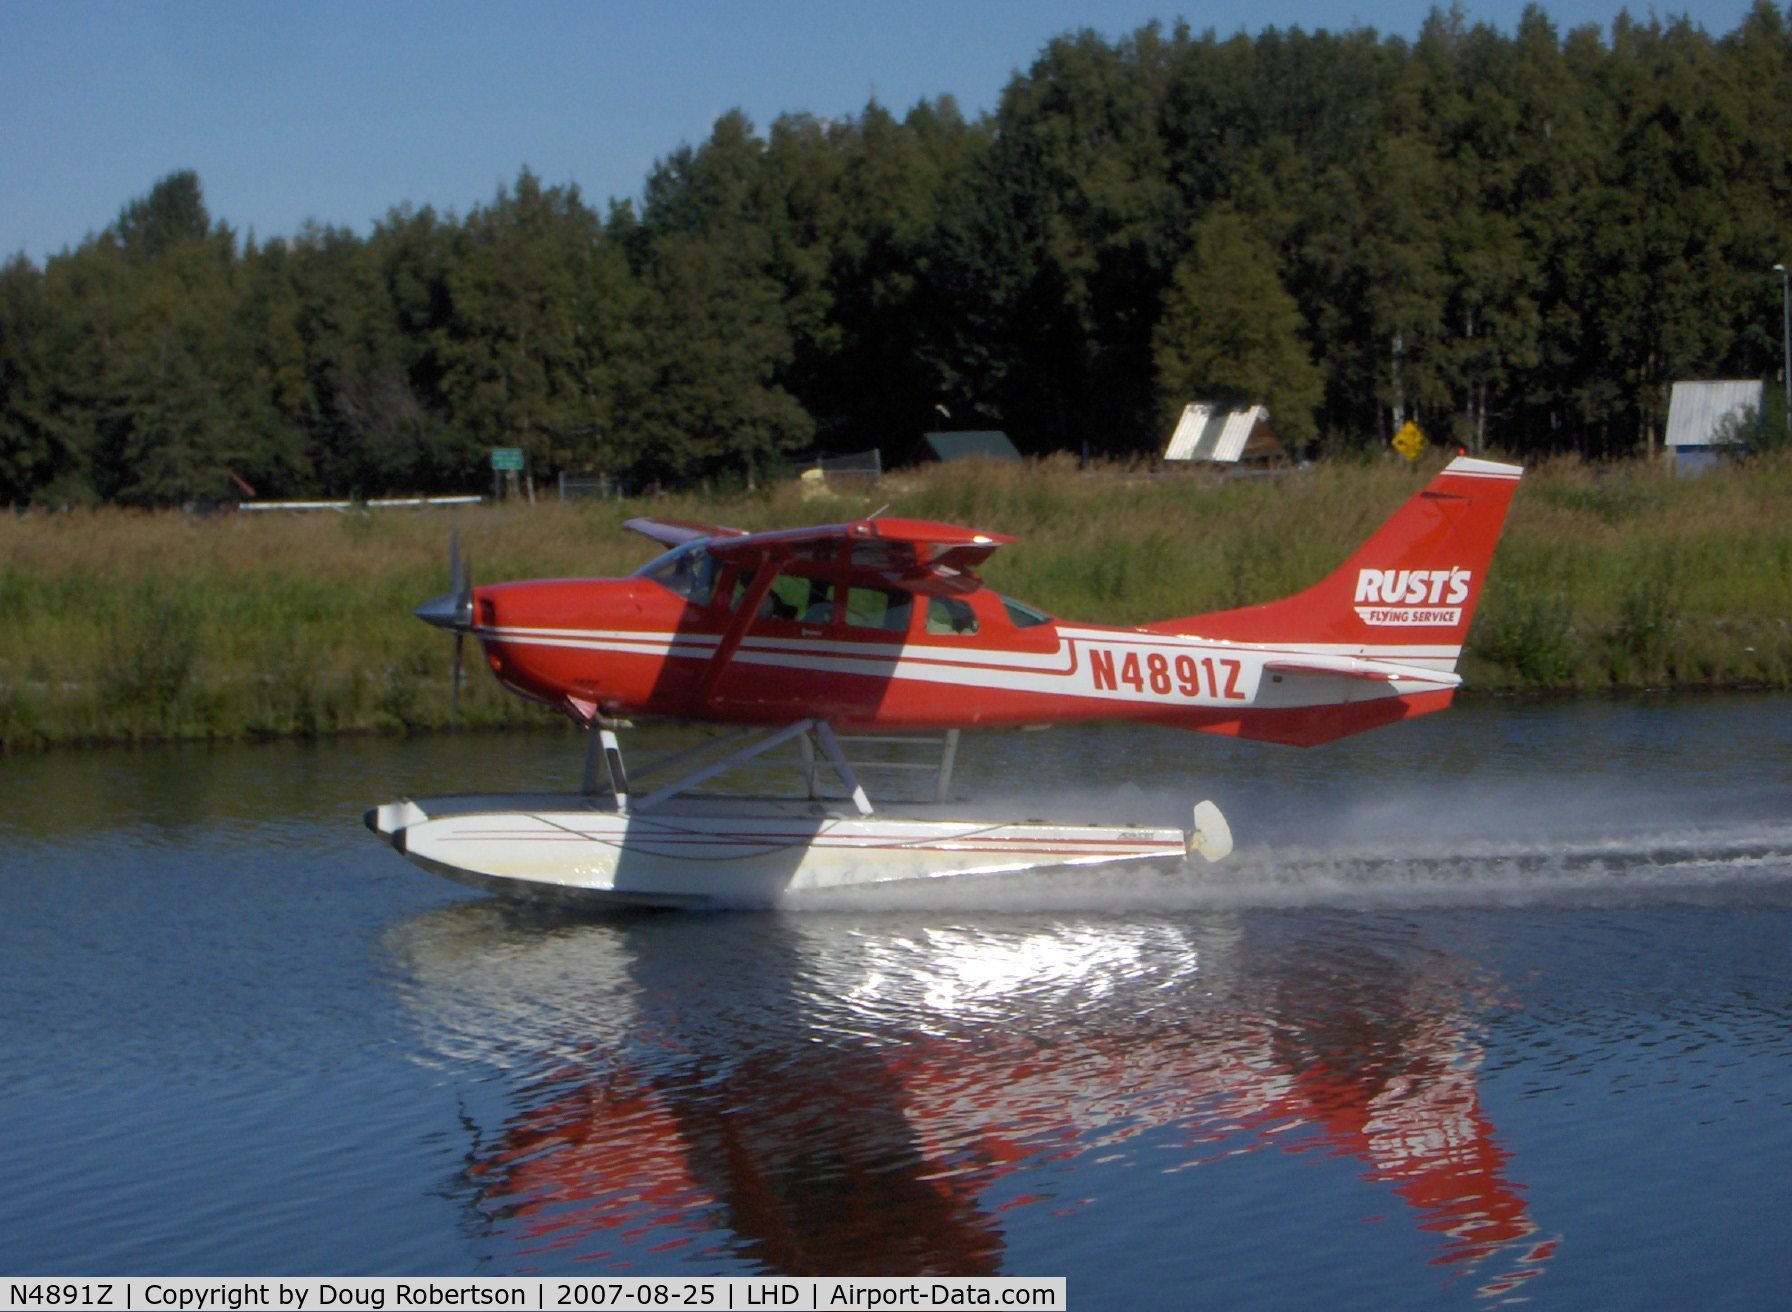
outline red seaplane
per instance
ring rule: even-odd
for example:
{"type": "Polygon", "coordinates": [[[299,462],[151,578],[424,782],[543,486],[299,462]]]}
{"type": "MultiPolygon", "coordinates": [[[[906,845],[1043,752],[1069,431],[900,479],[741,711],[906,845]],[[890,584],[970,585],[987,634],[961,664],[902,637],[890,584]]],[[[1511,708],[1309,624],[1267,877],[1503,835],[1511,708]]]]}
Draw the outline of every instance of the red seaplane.
{"type": "MultiPolygon", "coordinates": [[[[498,681],[515,693],[562,711],[592,732],[579,794],[403,799],[370,810],[367,824],[418,865],[462,882],[515,895],[602,903],[763,905],[817,889],[1155,858],[1224,857],[1232,837],[1213,803],[1196,805],[1191,829],[995,820],[958,813],[946,802],[959,729],[1125,719],[1283,744],[1312,745],[1444,708],[1461,682],[1455,668],[1521,468],[1462,456],[1433,478],[1334,572],[1301,594],[1266,604],[1121,628],[1065,622],[984,587],[975,570],[1010,537],[945,524],[877,516],[839,525],[757,533],[650,517],[627,523],[670,549],[625,579],[531,580],[472,587],[454,555],[454,591],[418,607],[416,615],[456,636],[474,635],[498,681]],[[709,745],[710,759],[650,793],[631,790],[617,732],[641,717],[740,725],[739,739],[709,745]],[[932,802],[874,807],[840,736],[928,734],[940,753],[932,802]],[[693,790],[793,739],[803,748],[807,797],[730,797],[693,790]]],[[[653,767],[693,766],[689,752],[653,767]]]]}

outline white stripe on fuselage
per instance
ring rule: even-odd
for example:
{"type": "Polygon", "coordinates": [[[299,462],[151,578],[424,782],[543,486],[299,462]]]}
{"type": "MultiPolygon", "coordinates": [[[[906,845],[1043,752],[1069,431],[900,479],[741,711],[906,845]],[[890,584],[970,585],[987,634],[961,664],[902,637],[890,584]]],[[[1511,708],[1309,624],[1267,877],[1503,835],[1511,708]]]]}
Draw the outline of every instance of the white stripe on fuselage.
{"type": "MultiPolygon", "coordinates": [[[[749,636],[741,645],[765,652],[824,653],[885,659],[897,656],[969,666],[984,665],[1065,670],[1064,645],[1072,643],[1250,654],[1273,658],[1294,654],[1356,657],[1436,669],[1450,669],[1460,657],[1460,644],[1285,643],[1265,645],[1145,631],[1059,626],[1060,650],[1046,653],[984,648],[955,648],[947,644],[847,641],[803,637],[749,636]]],[[[693,657],[708,656],[721,644],[719,635],[701,633],[494,627],[479,626],[473,631],[479,639],[527,645],[693,657]]]]}
{"type": "MultiPolygon", "coordinates": [[[[1303,657],[1353,658],[1410,669],[1413,676],[1375,684],[1352,679],[1351,700],[1432,690],[1458,683],[1451,672],[1461,649],[1454,645],[1281,644],[1273,647],[1124,630],[1059,627],[1059,645],[1050,653],[954,647],[946,645],[757,636],[744,639],[732,659],[742,665],[810,673],[835,674],[1137,704],[1222,707],[1319,705],[1345,700],[1321,686],[1326,675],[1305,674],[1284,686],[1281,676],[1269,676],[1280,695],[1262,695],[1265,663],[1303,657]]],[[[716,635],[631,631],[478,627],[477,637],[504,644],[701,661],[713,660],[721,639],[716,635]]]]}

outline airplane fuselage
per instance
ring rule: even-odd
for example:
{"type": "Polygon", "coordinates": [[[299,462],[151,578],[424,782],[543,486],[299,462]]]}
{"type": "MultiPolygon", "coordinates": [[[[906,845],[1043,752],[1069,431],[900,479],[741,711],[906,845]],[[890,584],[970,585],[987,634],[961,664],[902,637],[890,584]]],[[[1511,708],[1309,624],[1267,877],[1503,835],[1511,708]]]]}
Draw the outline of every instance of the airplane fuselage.
{"type": "MultiPolygon", "coordinates": [[[[774,725],[814,715],[846,729],[920,730],[1130,719],[1291,743],[1316,742],[1442,707],[1455,686],[1453,645],[1413,642],[1402,651],[1400,667],[1365,676],[1376,665],[1346,644],[1255,645],[1125,628],[1060,622],[984,587],[961,593],[918,590],[888,578],[807,562],[788,562],[723,660],[748,585],[725,567],[691,596],[650,568],[627,579],[535,581],[476,589],[473,629],[497,678],[513,691],[586,719],[658,717],[774,725]],[[1338,672],[1282,673],[1271,667],[1338,662],[1338,672]]],[[[676,573],[675,551],[656,567],[668,576],[676,573]]]]}
{"type": "Polygon", "coordinates": [[[479,639],[491,669],[506,687],[585,722],[651,717],[772,726],[814,718],[847,730],[926,730],[1125,719],[1306,746],[1442,708],[1461,681],[1455,668],[1520,471],[1516,466],[1458,458],[1418,490],[1337,569],[1301,593],[1270,603],[1123,628],[1062,621],[984,586],[975,569],[1011,538],[947,524],[875,517],[838,525],[760,533],[648,518],[628,523],[672,548],[627,578],[537,580],[463,589],[418,608],[420,618],[479,639]]]}

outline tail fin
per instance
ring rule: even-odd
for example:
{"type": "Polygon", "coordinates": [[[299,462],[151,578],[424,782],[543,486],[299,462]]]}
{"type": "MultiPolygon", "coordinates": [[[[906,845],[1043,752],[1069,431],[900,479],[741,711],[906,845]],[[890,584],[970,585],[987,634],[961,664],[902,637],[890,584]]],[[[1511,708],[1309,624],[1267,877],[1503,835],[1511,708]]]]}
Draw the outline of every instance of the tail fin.
{"type": "Polygon", "coordinates": [[[1459,456],[1396,512],[1342,566],[1313,587],[1281,601],[1150,624],[1148,629],[1213,639],[1277,646],[1320,655],[1377,659],[1447,671],[1455,668],[1522,467],[1459,456]]]}

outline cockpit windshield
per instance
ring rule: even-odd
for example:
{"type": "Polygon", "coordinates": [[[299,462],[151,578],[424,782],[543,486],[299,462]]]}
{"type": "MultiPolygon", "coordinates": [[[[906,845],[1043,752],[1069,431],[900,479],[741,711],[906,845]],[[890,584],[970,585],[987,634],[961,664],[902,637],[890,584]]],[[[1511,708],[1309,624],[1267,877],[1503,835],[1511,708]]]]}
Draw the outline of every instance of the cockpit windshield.
{"type": "Polygon", "coordinates": [[[716,562],[703,541],[696,541],[681,545],[649,562],[634,573],[636,577],[647,578],[664,586],[697,607],[709,603],[716,579],[716,562]]]}

